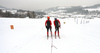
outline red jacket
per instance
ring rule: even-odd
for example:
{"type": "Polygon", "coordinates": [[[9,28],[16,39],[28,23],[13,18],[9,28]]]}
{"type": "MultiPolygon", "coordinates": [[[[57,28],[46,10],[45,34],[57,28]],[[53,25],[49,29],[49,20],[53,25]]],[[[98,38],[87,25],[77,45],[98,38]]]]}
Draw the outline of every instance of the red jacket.
{"type": "Polygon", "coordinates": [[[46,19],[45,26],[50,25],[51,27],[52,23],[51,20],[47,20],[46,19]],[[50,23],[47,22],[50,21],[50,23]]]}
{"type": "Polygon", "coordinates": [[[55,21],[58,21],[59,25],[61,25],[59,20],[57,19],[58,20],[54,20],[54,26],[56,26],[55,21]]]}

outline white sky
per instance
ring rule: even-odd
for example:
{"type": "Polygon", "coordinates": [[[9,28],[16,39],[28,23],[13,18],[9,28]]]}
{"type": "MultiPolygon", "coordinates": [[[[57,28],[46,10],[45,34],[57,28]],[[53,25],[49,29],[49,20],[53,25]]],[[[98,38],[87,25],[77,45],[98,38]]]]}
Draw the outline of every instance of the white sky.
{"type": "Polygon", "coordinates": [[[8,8],[15,8],[19,9],[32,10],[44,9],[52,7],[61,6],[78,6],[82,5],[80,6],[89,5],[100,4],[100,0],[0,0],[0,5],[8,8]]]}

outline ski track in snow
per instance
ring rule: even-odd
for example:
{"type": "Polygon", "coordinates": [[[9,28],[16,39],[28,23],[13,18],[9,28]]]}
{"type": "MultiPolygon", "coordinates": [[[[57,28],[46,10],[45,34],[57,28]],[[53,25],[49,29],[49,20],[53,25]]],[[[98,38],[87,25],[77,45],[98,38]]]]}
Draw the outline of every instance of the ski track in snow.
{"type": "MultiPolygon", "coordinates": [[[[0,53],[51,53],[51,36],[47,41],[46,32],[45,24],[46,18],[38,19],[22,19],[16,18],[18,19],[14,18],[0,18],[0,53]],[[14,25],[14,29],[10,29],[10,25],[14,25]]],[[[99,34],[100,27],[99,29],[100,25],[100,20],[99,18],[91,19],[84,19],[83,21],[89,21],[89,23],[80,24],[82,21],[81,19],[65,18],[67,19],[59,19],[61,22],[60,35],[61,39],[58,38],[58,36],[56,40],[54,37],[54,31],[55,31],[53,23],[54,19],[54,18],[51,17],[50,19],[52,20],[52,24],[53,40],[53,45],[58,48],[57,49],[53,47],[53,51],[52,53],[100,53],[100,32],[99,34]],[[64,23],[65,21],[65,25],[64,23]]],[[[49,31],[49,35],[50,37],[50,33],[49,31]]]]}

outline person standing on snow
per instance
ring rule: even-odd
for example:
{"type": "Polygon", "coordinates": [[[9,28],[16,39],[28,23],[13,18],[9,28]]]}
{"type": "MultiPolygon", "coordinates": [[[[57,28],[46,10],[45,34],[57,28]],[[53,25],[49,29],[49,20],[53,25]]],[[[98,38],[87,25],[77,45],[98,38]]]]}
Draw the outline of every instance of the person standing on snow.
{"type": "Polygon", "coordinates": [[[58,36],[60,39],[59,32],[59,27],[61,26],[60,22],[56,17],[54,21],[55,31],[55,40],[56,38],[56,31],[58,31],[58,36]]]}
{"type": "Polygon", "coordinates": [[[49,30],[50,28],[51,36],[52,38],[52,25],[51,27],[52,23],[49,16],[48,15],[46,22],[45,21],[45,26],[47,30],[47,40],[49,37],[49,30]]]}

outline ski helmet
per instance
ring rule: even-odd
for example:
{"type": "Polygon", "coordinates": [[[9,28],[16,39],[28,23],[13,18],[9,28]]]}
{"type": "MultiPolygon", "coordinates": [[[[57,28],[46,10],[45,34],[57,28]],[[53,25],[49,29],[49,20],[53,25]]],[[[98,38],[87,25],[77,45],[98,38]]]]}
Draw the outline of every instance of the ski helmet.
{"type": "Polygon", "coordinates": [[[57,20],[57,18],[54,19],[57,20]]]}
{"type": "Polygon", "coordinates": [[[48,19],[50,19],[49,15],[47,18],[48,19]]]}

